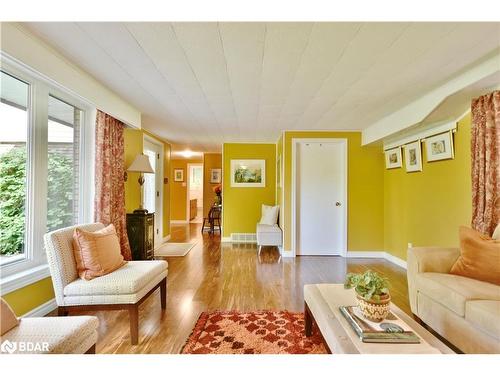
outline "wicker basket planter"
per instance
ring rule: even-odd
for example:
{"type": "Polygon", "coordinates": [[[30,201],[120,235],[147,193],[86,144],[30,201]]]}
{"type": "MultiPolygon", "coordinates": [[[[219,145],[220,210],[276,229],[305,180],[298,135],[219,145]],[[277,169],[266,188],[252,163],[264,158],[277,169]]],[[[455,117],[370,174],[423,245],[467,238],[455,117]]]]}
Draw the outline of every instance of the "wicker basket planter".
{"type": "Polygon", "coordinates": [[[363,315],[368,319],[375,322],[379,322],[385,319],[388,315],[390,311],[390,304],[391,298],[389,294],[382,295],[379,301],[367,300],[356,293],[356,296],[358,301],[358,305],[363,315]]]}

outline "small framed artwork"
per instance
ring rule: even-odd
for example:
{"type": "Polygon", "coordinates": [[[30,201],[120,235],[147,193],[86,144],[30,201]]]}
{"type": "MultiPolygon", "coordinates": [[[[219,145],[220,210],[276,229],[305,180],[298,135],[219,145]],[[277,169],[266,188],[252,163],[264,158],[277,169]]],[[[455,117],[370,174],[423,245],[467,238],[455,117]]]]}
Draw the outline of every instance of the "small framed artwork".
{"type": "Polygon", "coordinates": [[[449,159],[454,159],[453,137],[451,132],[447,132],[430,137],[425,139],[426,147],[427,162],[449,159]]]}
{"type": "Polygon", "coordinates": [[[401,147],[391,149],[385,151],[386,169],[400,168],[402,165],[402,160],[401,147]]]}
{"type": "Polygon", "coordinates": [[[413,142],[404,146],[405,163],[407,172],[413,172],[422,171],[421,143],[419,139],[418,141],[413,142]]]}
{"type": "Polygon", "coordinates": [[[210,183],[214,184],[218,184],[221,183],[221,169],[211,169],[210,178],[210,183]]]}
{"type": "Polygon", "coordinates": [[[247,160],[231,160],[231,187],[265,187],[265,160],[245,159],[247,160]]]}
{"type": "Polygon", "coordinates": [[[177,182],[183,182],[184,180],[184,170],[182,169],[174,169],[174,181],[177,182]]]}

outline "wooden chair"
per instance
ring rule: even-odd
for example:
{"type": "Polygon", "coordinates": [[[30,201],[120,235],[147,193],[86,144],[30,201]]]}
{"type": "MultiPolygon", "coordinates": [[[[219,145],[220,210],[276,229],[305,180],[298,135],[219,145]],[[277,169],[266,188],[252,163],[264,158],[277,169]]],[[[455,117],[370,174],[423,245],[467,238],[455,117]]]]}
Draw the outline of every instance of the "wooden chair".
{"type": "Polygon", "coordinates": [[[218,230],[220,234],[221,232],[221,207],[217,205],[213,205],[210,209],[207,217],[204,218],[201,230],[202,234],[203,233],[206,227],[207,222],[209,226],[209,233],[212,234],[215,232],[216,227],[218,227],[218,230]]]}
{"type": "Polygon", "coordinates": [[[44,235],[46,251],[59,314],[64,316],[73,311],[108,310],[128,310],[130,319],[130,333],[132,345],[137,345],[138,338],[139,305],[158,288],[160,288],[161,309],[166,310],[166,303],[168,263],[162,260],[146,261],[129,261],[118,269],[108,274],[88,281],[79,278],[76,266],[72,245],[74,231],[76,227],[89,231],[96,231],[104,228],[104,224],[98,223],[63,228],[44,235]]]}

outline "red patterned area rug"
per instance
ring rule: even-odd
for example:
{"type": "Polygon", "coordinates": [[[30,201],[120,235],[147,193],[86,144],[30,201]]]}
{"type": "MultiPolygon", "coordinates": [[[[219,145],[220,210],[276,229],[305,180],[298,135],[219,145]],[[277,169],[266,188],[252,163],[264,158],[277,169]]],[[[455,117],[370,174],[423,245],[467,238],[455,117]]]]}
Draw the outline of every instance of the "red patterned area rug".
{"type": "Polygon", "coordinates": [[[244,313],[234,312],[222,312],[202,313],[180,354],[326,354],[327,352],[319,332],[315,332],[311,337],[306,337],[304,330],[304,314],[285,311],[274,312],[270,310],[244,313]]]}

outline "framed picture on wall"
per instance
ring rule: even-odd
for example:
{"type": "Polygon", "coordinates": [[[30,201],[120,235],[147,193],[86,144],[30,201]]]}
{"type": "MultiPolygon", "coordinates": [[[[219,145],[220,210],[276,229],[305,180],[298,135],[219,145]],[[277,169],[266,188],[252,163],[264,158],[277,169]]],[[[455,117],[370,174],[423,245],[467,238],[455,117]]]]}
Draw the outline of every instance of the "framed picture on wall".
{"type": "Polygon", "coordinates": [[[211,169],[210,178],[210,183],[217,184],[221,183],[221,169],[211,169]]]}
{"type": "Polygon", "coordinates": [[[426,151],[427,161],[435,161],[449,159],[454,159],[453,139],[451,131],[450,132],[439,134],[425,139],[426,147],[426,151]]]}
{"type": "Polygon", "coordinates": [[[184,170],[182,169],[174,169],[174,182],[183,182],[184,180],[184,170]]]}
{"type": "Polygon", "coordinates": [[[244,160],[231,160],[230,164],[231,168],[231,187],[265,187],[265,177],[266,173],[265,168],[265,160],[253,159],[246,159],[244,160]]]}
{"type": "Polygon", "coordinates": [[[420,140],[415,141],[404,146],[405,163],[407,172],[413,172],[422,171],[421,143],[420,140]]]}
{"type": "Polygon", "coordinates": [[[385,151],[386,169],[400,168],[402,165],[402,160],[401,147],[391,149],[385,151]]]}

